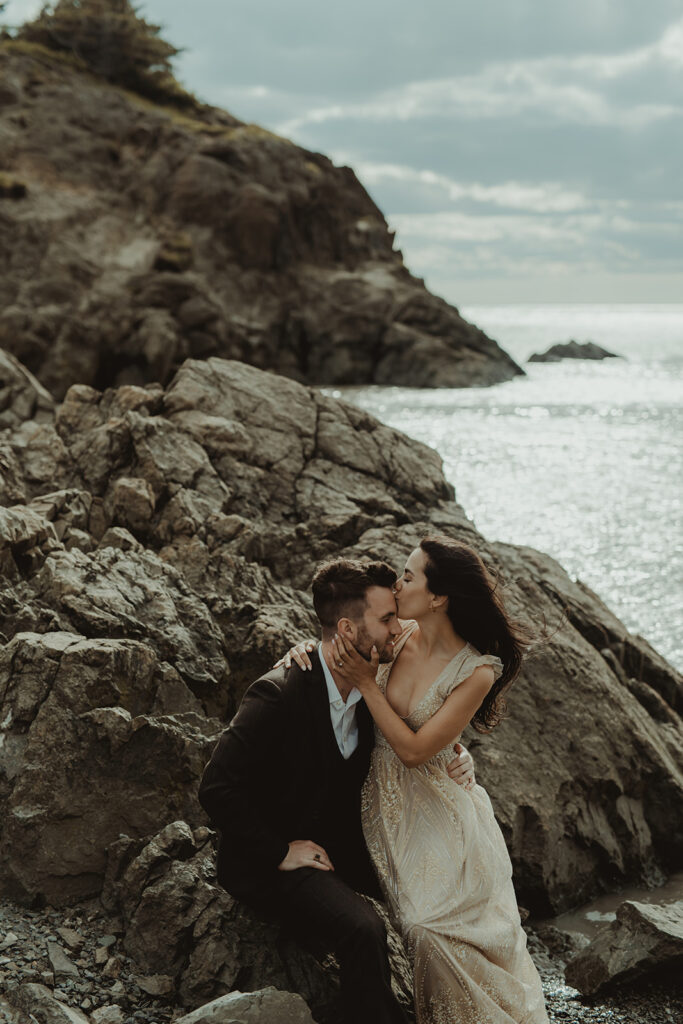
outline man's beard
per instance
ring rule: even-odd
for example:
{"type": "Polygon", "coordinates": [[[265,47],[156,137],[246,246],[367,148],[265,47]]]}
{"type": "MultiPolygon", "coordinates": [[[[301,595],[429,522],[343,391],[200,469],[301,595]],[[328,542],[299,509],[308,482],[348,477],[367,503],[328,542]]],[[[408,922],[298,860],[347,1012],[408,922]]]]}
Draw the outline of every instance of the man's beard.
{"type": "MultiPolygon", "coordinates": [[[[357,642],[353,645],[357,652],[367,661],[371,662],[371,650],[373,645],[377,646],[371,638],[366,630],[361,627],[359,629],[357,642]]],[[[394,657],[393,643],[387,643],[379,652],[379,664],[392,662],[394,657]]]]}

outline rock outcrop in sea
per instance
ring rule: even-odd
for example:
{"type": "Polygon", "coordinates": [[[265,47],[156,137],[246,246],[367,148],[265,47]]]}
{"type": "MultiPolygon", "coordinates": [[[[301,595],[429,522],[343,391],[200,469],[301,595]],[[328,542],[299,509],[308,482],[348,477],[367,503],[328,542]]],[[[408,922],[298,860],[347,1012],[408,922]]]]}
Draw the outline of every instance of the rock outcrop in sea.
{"type": "Polygon", "coordinates": [[[498,345],[407,271],[383,216],[351,170],[218,109],[198,104],[188,112],[160,106],[90,76],[60,54],[7,39],[0,47],[0,346],[13,353],[60,399],[73,382],[93,385],[167,383],[186,358],[230,357],[307,382],[457,387],[498,383],[523,372],[498,345]]]}
{"type": "Polygon", "coordinates": [[[556,362],[566,359],[602,360],[610,358],[620,358],[617,354],[609,351],[591,341],[580,343],[574,340],[564,343],[557,343],[553,345],[543,353],[536,353],[529,357],[528,362],[556,362]]]}

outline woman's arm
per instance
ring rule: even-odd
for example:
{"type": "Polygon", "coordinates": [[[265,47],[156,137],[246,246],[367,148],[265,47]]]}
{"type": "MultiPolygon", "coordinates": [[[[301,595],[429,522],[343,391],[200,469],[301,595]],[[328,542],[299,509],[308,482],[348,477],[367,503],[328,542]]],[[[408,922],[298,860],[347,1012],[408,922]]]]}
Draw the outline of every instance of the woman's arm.
{"type": "Polygon", "coordinates": [[[342,637],[336,640],[337,661],[343,664],[335,670],[360,691],[378,727],[404,765],[411,768],[424,763],[454,740],[469,723],[494,683],[494,670],[488,666],[480,666],[449,695],[438,712],[415,733],[392,708],[376,683],[376,674],[379,662],[377,652],[373,649],[370,664],[342,637]]]}
{"type": "Polygon", "coordinates": [[[318,641],[312,639],[302,641],[290,648],[273,666],[274,669],[283,666],[288,670],[291,666],[292,659],[296,662],[303,671],[312,670],[312,664],[309,655],[318,645],[318,641]]]}

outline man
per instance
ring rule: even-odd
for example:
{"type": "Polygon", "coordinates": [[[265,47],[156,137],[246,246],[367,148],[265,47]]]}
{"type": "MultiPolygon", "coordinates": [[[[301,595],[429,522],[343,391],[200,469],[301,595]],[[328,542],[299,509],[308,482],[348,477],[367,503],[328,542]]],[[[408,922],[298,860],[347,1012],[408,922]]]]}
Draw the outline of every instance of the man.
{"type": "MultiPolygon", "coordinates": [[[[262,915],[278,920],[304,945],[334,952],[339,963],[345,1020],[354,1024],[405,1024],[407,1018],[392,993],[385,927],[373,908],[359,893],[381,898],[360,826],[360,791],[368,769],[373,742],[373,722],[359,692],[336,678],[331,643],[335,632],[349,640],[368,661],[374,644],[383,663],[393,660],[393,644],[401,632],[393,590],[397,574],[384,563],[338,559],[319,567],[312,584],[314,606],[322,628],[322,644],[310,657],[311,671],[304,671],[297,665],[270,670],[249,688],[234,719],[221,738],[204,773],[198,798],[221,836],[218,857],[218,879],[227,891],[262,915]]],[[[451,764],[449,774],[463,782],[471,771],[471,758],[466,754],[451,764]]]]}

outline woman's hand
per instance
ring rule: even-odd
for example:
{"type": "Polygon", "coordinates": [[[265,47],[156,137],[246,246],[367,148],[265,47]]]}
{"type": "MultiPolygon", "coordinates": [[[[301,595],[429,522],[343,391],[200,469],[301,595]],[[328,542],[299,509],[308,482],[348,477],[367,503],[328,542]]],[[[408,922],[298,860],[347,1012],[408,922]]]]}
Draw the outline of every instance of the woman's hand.
{"type": "Polygon", "coordinates": [[[312,670],[312,663],[308,653],[313,651],[317,645],[317,641],[310,639],[305,641],[300,642],[292,647],[282,658],[277,661],[273,667],[276,668],[283,666],[287,669],[291,668],[292,659],[303,671],[312,670]]]}
{"type": "Polygon", "coordinates": [[[373,644],[370,663],[343,637],[336,634],[332,642],[332,650],[335,663],[334,672],[362,693],[367,692],[368,688],[376,686],[376,676],[379,663],[379,653],[373,644]]]}
{"type": "Polygon", "coordinates": [[[476,784],[473,759],[470,753],[461,743],[457,742],[454,747],[455,758],[449,762],[446,769],[448,774],[453,781],[462,786],[467,790],[471,790],[476,784]]]}

